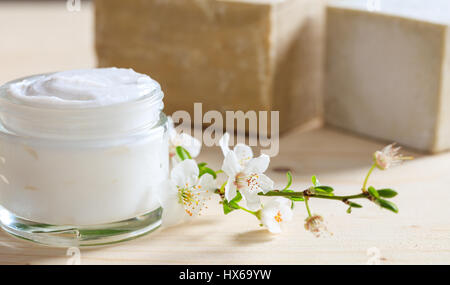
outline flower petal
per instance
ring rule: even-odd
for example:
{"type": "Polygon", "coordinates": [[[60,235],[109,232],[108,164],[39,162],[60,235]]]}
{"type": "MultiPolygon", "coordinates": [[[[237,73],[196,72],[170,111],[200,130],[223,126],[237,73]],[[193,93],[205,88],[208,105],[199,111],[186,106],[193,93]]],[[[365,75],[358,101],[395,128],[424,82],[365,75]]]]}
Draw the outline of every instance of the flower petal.
{"type": "Polygon", "coordinates": [[[171,160],[172,166],[173,167],[174,167],[180,162],[180,158],[179,160],[178,156],[174,155],[175,156],[172,156],[170,160],[171,160]]]}
{"type": "Polygon", "coordinates": [[[163,180],[159,185],[157,191],[157,197],[161,206],[165,207],[164,206],[168,201],[172,200],[176,200],[177,196],[177,189],[175,184],[170,180],[163,180]]]}
{"type": "Polygon", "coordinates": [[[187,150],[191,156],[192,157],[196,157],[199,155],[201,148],[201,142],[197,139],[185,133],[182,133],[177,136],[176,142],[176,146],[180,146],[187,150]]]}
{"type": "Polygon", "coordinates": [[[248,163],[245,168],[245,172],[248,173],[264,173],[267,169],[269,165],[270,161],[270,157],[265,154],[263,154],[259,156],[259,157],[251,159],[248,163]]]}
{"type": "Polygon", "coordinates": [[[177,189],[175,184],[171,180],[166,180],[161,183],[158,188],[158,199],[160,204],[163,209],[162,218],[162,225],[167,226],[175,225],[183,220],[186,216],[186,214],[183,205],[179,201],[177,194],[177,189]]]}
{"type": "Polygon", "coordinates": [[[190,159],[179,162],[172,170],[171,173],[171,179],[177,186],[184,187],[187,185],[191,186],[195,185],[198,179],[199,171],[197,164],[194,160],[190,159]]]}
{"type": "Polygon", "coordinates": [[[163,206],[162,219],[162,226],[166,226],[167,227],[172,226],[178,224],[184,220],[185,220],[187,216],[184,208],[182,204],[178,203],[177,200],[171,200],[164,208],[163,206]]]}
{"type": "Polygon", "coordinates": [[[219,144],[223,153],[224,157],[227,155],[230,150],[229,145],[229,143],[230,137],[228,133],[225,133],[219,141],[219,144]]]}
{"type": "Polygon", "coordinates": [[[230,177],[228,180],[226,185],[225,186],[225,197],[227,201],[231,201],[232,199],[236,197],[237,193],[237,189],[235,184],[234,183],[234,179],[230,177]]]}
{"type": "Polygon", "coordinates": [[[275,233],[281,233],[281,228],[280,224],[292,219],[293,213],[291,207],[291,201],[288,199],[280,197],[271,200],[265,205],[261,211],[261,222],[268,228],[270,232],[275,233]]]}
{"type": "MultiPolygon", "coordinates": [[[[287,207],[283,207],[280,211],[283,216],[284,221],[288,221],[292,220],[293,216],[293,212],[290,205],[287,207]]],[[[291,203],[288,199],[289,204],[291,203]]]]}
{"type": "Polygon", "coordinates": [[[280,223],[275,220],[275,216],[276,217],[278,213],[278,209],[279,208],[275,207],[276,202],[275,204],[272,199],[271,201],[270,200],[264,207],[261,211],[261,223],[272,233],[280,233],[281,231],[280,223]]]}
{"type": "Polygon", "coordinates": [[[291,220],[293,216],[293,212],[291,206],[292,201],[286,198],[280,197],[278,197],[274,199],[273,202],[276,208],[281,212],[283,219],[283,221],[287,221],[291,220]]]}
{"type": "Polygon", "coordinates": [[[247,204],[247,208],[252,211],[255,211],[260,209],[261,205],[260,197],[254,192],[249,192],[248,190],[244,189],[242,189],[241,192],[245,199],[247,204]]]}
{"type": "Polygon", "coordinates": [[[240,143],[235,146],[233,151],[234,151],[239,162],[242,166],[244,166],[253,158],[253,154],[252,150],[249,146],[240,143]]]}
{"type": "Polygon", "coordinates": [[[276,234],[278,234],[282,232],[281,228],[280,223],[276,222],[272,216],[272,219],[269,220],[265,223],[263,223],[271,233],[276,234]]]}
{"type": "Polygon", "coordinates": [[[197,185],[201,187],[199,187],[199,192],[209,195],[213,194],[216,188],[216,183],[212,175],[211,175],[207,173],[201,176],[199,180],[197,185]]]}
{"type": "Polygon", "coordinates": [[[274,186],[274,181],[272,180],[267,176],[263,174],[259,174],[258,183],[259,186],[263,193],[267,193],[269,191],[273,190],[274,186]]]}
{"type": "Polygon", "coordinates": [[[242,168],[239,163],[235,154],[233,151],[229,151],[226,155],[222,165],[222,170],[230,177],[234,178],[238,172],[239,173],[242,169],[242,168]]]}

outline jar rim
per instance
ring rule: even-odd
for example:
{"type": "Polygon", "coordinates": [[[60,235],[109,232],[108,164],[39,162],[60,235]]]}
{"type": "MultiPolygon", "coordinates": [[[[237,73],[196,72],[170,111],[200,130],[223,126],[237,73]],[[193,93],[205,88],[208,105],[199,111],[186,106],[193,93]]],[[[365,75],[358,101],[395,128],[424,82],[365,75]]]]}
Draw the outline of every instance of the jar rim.
{"type": "Polygon", "coordinates": [[[41,75],[32,75],[7,82],[0,87],[0,122],[7,130],[19,135],[24,136],[69,139],[77,139],[111,137],[121,135],[152,127],[158,123],[164,106],[163,101],[164,94],[160,88],[155,89],[144,95],[136,99],[107,105],[97,106],[60,106],[34,105],[9,97],[6,91],[9,85],[41,75]]]}
{"type": "Polygon", "coordinates": [[[87,111],[104,109],[113,108],[149,101],[154,101],[156,105],[163,99],[164,95],[160,87],[149,92],[143,96],[132,100],[121,102],[105,105],[82,106],[76,105],[60,105],[56,104],[52,106],[48,105],[34,105],[23,101],[15,100],[13,98],[6,96],[6,91],[9,86],[15,83],[28,79],[40,76],[44,76],[54,74],[58,72],[49,72],[45,73],[35,74],[18,78],[7,82],[1,85],[0,86],[0,112],[1,110],[1,102],[7,102],[14,105],[32,109],[41,109],[49,111],[52,110],[61,110],[68,111],[72,110],[81,111],[87,111]]]}

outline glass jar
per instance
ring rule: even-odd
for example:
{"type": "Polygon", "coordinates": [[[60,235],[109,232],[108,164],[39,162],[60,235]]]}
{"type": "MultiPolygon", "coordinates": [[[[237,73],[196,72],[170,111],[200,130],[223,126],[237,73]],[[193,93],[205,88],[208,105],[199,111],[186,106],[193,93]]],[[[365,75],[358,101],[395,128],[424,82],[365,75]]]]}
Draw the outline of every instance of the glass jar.
{"type": "Polygon", "coordinates": [[[136,100],[107,106],[82,108],[39,107],[16,101],[8,97],[6,91],[9,85],[15,82],[32,78],[28,77],[9,82],[0,87],[0,222],[3,229],[18,237],[44,244],[63,247],[107,244],[136,237],[156,229],[161,223],[161,210],[156,193],[158,185],[168,177],[169,165],[167,119],[163,112],[163,94],[160,88],[136,100]]]}

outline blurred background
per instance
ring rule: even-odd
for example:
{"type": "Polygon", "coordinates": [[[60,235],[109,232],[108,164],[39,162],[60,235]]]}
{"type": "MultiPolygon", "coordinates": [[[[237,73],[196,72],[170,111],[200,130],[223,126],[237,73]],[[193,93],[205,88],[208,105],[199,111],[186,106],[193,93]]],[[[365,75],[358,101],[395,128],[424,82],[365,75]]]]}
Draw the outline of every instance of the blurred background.
{"type": "Polygon", "coordinates": [[[257,111],[279,111],[279,127],[281,134],[299,127],[326,124],[385,142],[396,141],[403,145],[423,152],[436,153],[450,149],[450,1],[440,0],[286,0],[282,1],[260,0],[99,0],[95,1],[81,0],[37,1],[0,1],[0,83],[32,74],[72,69],[114,66],[132,68],[139,72],[148,74],[162,84],[165,95],[165,110],[169,115],[178,110],[185,110],[193,114],[193,102],[203,102],[203,111],[216,110],[223,113],[228,110],[257,111]]]}
{"type": "Polygon", "coordinates": [[[2,1],[0,3],[0,60],[2,68],[0,70],[0,80],[2,84],[7,81],[33,74],[70,69],[95,67],[96,63],[94,47],[94,22],[92,5],[91,1],[81,1],[81,10],[77,12],[69,12],[66,7],[66,1],[62,0],[46,1],[2,1]]]}

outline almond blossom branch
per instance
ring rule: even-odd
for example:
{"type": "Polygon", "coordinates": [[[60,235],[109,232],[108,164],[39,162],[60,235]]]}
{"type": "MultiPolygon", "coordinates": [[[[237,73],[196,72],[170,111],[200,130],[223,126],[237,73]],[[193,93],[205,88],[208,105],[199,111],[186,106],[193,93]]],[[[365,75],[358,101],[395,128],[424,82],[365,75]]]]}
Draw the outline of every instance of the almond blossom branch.
{"type": "Polygon", "coordinates": [[[275,197],[273,196],[290,197],[298,197],[305,198],[303,197],[324,199],[346,201],[352,199],[358,199],[365,198],[370,200],[370,195],[367,193],[362,193],[353,195],[341,196],[330,196],[313,193],[310,192],[309,188],[305,190],[300,192],[281,192],[281,190],[273,190],[266,193],[259,193],[258,195],[262,196],[275,197]]]}
{"type": "Polygon", "coordinates": [[[392,144],[373,154],[373,163],[365,177],[362,187],[362,192],[351,195],[334,195],[334,189],[330,186],[321,185],[316,176],[311,176],[312,186],[302,191],[290,190],[293,180],[291,173],[287,173],[288,184],[282,189],[274,189],[274,182],[263,173],[268,169],[271,158],[263,154],[258,157],[254,157],[251,148],[244,144],[238,144],[231,150],[228,145],[230,137],[226,132],[219,143],[223,153],[224,159],[221,169],[216,171],[208,167],[206,162],[197,163],[194,159],[200,152],[201,145],[199,141],[194,138],[184,134],[179,135],[174,131],[172,123],[170,134],[170,153],[172,160],[172,168],[170,178],[160,186],[160,199],[163,210],[163,224],[173,224],[200,214],[203,208],[207,208],[207,202],[213,194],[219,194],[224,214],[228,214],[236,210],[241,210],[253,215],[272,233],[279,233],[283,223],[292,219],[295,203],[304,202],[309,216],[305,220],[305,229],[318,236],[327,231],[323,217],[312,213],[309,204],[309,199],[324,199],[340,201],[348,206],[347,213],[351,213],[353,208],[362,208],[362,206],[352,201],[356,199],[366,199],[397,214],[398,210],[396,205],[387,199],[395,197],[398,193],[390,188],[376,189],[368,184],[369,178],[375,169],[384,170],[404,160],[413,158],[402,156],[399,152],[400,148],[392,144]],[[218,188],[217,179],[218,174],[226,175],[226,181],[218,188]],[[266,197],[267,202],[262,203],[260,197],[266,197]],[[245,202],[247,207],[239,205],[245,202]]]}

